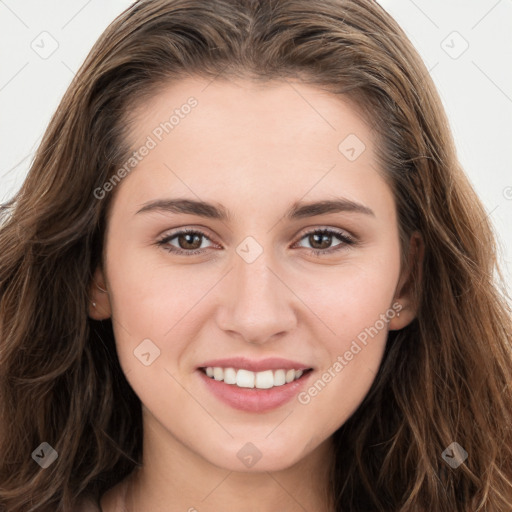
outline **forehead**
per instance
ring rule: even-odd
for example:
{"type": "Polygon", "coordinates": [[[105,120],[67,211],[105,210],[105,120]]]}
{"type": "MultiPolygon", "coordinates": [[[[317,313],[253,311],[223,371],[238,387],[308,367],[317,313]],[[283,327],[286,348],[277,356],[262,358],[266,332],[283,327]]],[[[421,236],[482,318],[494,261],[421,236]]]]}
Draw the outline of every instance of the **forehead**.
{"type": "Polygon", "coordinates": [[[137,205],[166,193],[214,197],[220,202],[233,202],[275,197],[276,192],[298,199],[308,194],[308,199],[315,199],[315,194],[334,193],[358,200],[382,194],[382,187],[387,187],[380,174],[375,158],[373,133],[355,107],[344,98],[300,82],[287,80],[259,83],[238,80],[187,78],[162,87],[154,96],[129,113],[131,118],[129,141],[134,152],[147,148],[118,188],[125,188],[137,205]]]}
{"type": "Polygon", "coordinates": [[[176,130],[172,135],[186,134],[188,125],[192,124],[194,131],[210,131],[210,137],[231,132],[246,137],[252,132],[253,137],[266,135],[283,144],[287,138],[280,137],[284,128],[289,138],[297,139],[302,134],[309,138],[313,132],[331,131],[340,135],[349,130],[370,142],[371,133],[356,105],[348,97],[331,93],[317,87],[294,80],[288,79],[259,82],[248,80],[220,78],[212,80],[195,77],[178,80],[161,87],[153,97],[143,102],[129,114],[132,121],[132,136],[134,141],[158,130],[158,125],[167,123],[175,115],[171,123],[176,130]],[[192,99],[198,104],[190,110],[186,104],[192,99]],[[186,123],[181,122],[187,116],[193,120],[186,123]]]}

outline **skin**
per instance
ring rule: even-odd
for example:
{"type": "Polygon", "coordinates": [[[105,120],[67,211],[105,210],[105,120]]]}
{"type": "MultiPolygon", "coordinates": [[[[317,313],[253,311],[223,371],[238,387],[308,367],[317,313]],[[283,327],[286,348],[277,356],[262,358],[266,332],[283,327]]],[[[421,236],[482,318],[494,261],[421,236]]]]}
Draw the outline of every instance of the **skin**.
{"type": "MultiPolygon", "coordinates": [[[[261,86],[249,81],[186,79],[164,88],[157,96],[132,113],[131,144],[136,151],[159,124],[193,95],[199,103],[117,186],[108,219],[103,265],[96,270],[90,293],[95,304],[89,315],[96,319],[112,318],[120,364],[143,405],[144,439],[143,467],[129,483],[127,510],[211,512],[221,510],[280,512],[303,509],[324,512],[331,510],[325,498],[331,452],[331,436],[354,412],[369,390],[381,362],[389,329],[402,329],[414,319],[415,311],[406,285],[410,277],[401,270],[397,218],[393,193],[382,177],[374,153],[374,135],[347,100],[299,82],[274,81],[261,86]],[[314,368],[311,385],[349,349],[352,341],[398,302],[403,309],[306,405],[295,399],[272,411],[261,413],[238,411],[221,402],[206,389],[195,368],[208,359],[242,355],[254,359],[277,356],[301,361],[314,368]],[[181,197],[212,202],[229,210],[233,218],[225,222],[189,214],[158,211],[135,213],[151,200],[181,197]],[[343,197],[372,209],[374,215],[344,211],[290,220],[282,217],[294,201],[314,201],[343,197]],[[187,256],[172,254],[155,243],[178,228],[200,229],[206,236],[195,241],[178,236],[166,244],[174,248],[201,247],[202,254],[187,256]],[[367,148],[352,162],[337,147],[349,134],[356,134],[367,148]],[[160,356],[147,367],[133,353],[142,340],[149,338],[160,350],[160,356]],[[264,251],[250,265],[235,250],[248,235],[254,238],[264,251]],[[325,241],[306,236],[307,231],[329,228],[356,238],[356,245],[345,245],[334,235],[325,241]],[[249,441],[263,454],[255,465],[247,469],[236,454],[249,441]],[[311,248],[341,248],[321,256],[310,253],[311,248]]],[[[101,497],[104,512],[114,511],[128,481],[123,481],[101,497]]]]}

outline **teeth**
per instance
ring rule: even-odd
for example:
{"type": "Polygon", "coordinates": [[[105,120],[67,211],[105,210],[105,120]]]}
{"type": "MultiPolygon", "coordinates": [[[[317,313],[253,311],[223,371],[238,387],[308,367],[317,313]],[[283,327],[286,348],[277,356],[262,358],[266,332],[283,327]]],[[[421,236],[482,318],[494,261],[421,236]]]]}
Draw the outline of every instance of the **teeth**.
{"type": "Polygon", "coordinates": [[[278,386],[283,385],[286,383],[285,375],[285,371],[283,370],[276,370],[274,373],[274,386],[278,386]]]}
{"type": "Polygon", "coordinates": [[[241,369],[236,373],[236,384],[238,387],[253,388],[255,387],[255,376],[254,372],[249,371],[241,369]]]}
{"type": "Polygon", "coordinates": [[[256,373],[255,382],[255,387],[259,389],[268,389],[274,386],[274,376],[272,370],[265,371],[256,373]]]}
{"type": "Polygon", "coordinates": [[[246,388],[268,389],[276,386],[280,386],[293,381],[299,378],[303,375],[303,370],[296,370],[292,369],[288,370],[280,369],[274,371],[269,370],[258,372],[254,372],[243,369],[237,370],[233,368],[206,367],[206,375],[213,378],[218,381],[223,381],[227,384],[235,385],[239,387],[246,388]]]}
{"type": "Polygon", "coordinates": [[[232,368],[227,368],[225,369],[224,370],[224,379],[223,379],[226,384],[236,384],[237,382],[237,372],[232,368]]]}

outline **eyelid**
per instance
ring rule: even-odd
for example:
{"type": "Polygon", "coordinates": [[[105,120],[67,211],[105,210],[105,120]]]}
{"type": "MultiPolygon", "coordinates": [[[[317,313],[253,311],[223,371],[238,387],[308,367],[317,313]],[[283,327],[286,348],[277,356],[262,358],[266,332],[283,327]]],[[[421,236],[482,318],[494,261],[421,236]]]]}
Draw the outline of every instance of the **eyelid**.
{"type": "MultiPolygon", "coordinates": [[[[165,232],[157,238],[156,245],[165,245],[171,240],[181,235],[190,233],[199,235],[208,240],[214,245],[219,246],[220,244],[216,243],[208,233],[206,228],[202,227],[187,226],[185,227],[176,228],[170,231],[165,232]]],[[[183,251],[184,253],[193,254],[195,250],[197,252],[202,252],[206,249],[187,250],[181,249],[174,247],[175,251],[168,251],[171,252],[179,253],[179,251],[183,251]]]]}
{"type": "MultiPolygon", "coordinates": [[[[327,249],[318,249],[303,247],[308,251],[317,255],[327,255],[335,253],[345,248],[358,244],[358,238],[345,230],[329,226],[314,226],[316,227],[305,228],[305,231],[299,232],[297,240],[293,243],[292,247],[296,247],[306,236],[316,233],[328,234],[339,239],[341,243],[327,249]]],[[[220,244],[216,243],[208,234],[206,228],[202,227],[187,226],[173,229],[169,232],[165,232],[157,241],[155,245],[164,246],[172,240],[180,235],[190,233],[199,235],[218,247],[220,244]]],[[[187,250],[171,246],[174,249],[169,249],[163,248],[172,254],[190,256],[203,253],[209,248],[187,250]]]]}
{"type": "MultiPolygon", "coordinates": [[[[206,227],[199,225],[188,225],[175,228],[166,231],[162,234],[158,236],[159,240],[168,238],[184,232],[197,232],[202,234],[207,238],[213,241],[211,236],[207,233],[210,231],[206,227]]],[[[331,231],[347,237],[356,241],[358,237],[344,229],[332,226],[324,225],[316,226],[308,228],[303,228],[304,230],[297,233],[294,237],[302,238],[309,234],[321,231],[331,231]]]]}
{"type": "Polygon", "coordinates": [[[326,232],[333,233],[351,240],[355,242],[357,239],[357,237],[346,230],[329,226],[319,226],[321,227],[306,228],[306,230],[301,232],[296,236],[300,239],[307,235],[319,232],[326,232]]]}

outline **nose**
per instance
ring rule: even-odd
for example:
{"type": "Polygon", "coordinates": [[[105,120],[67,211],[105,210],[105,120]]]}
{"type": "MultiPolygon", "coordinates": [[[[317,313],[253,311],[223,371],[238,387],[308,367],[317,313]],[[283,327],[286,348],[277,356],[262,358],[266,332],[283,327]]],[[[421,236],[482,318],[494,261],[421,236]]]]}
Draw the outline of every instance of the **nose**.
{"type": "Polygon", "coordinates": [[[218,312],[217,323],[221,329],[250,343],[261,344],[276,338],[294,330],[297,324],[296,311],[299,302],[290,287],[280,275],[279,269],[274,260],[267,256],[268,251],[264,251],[252,264],[235,254],[234,269],[225,281],[221,291],[223,299],[218,312]]]}

